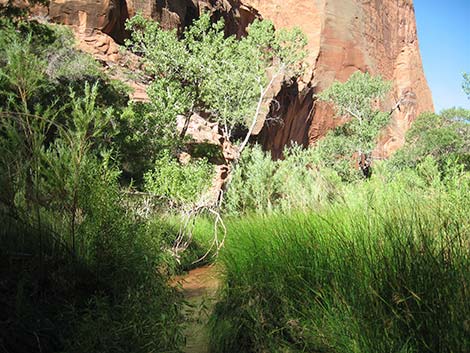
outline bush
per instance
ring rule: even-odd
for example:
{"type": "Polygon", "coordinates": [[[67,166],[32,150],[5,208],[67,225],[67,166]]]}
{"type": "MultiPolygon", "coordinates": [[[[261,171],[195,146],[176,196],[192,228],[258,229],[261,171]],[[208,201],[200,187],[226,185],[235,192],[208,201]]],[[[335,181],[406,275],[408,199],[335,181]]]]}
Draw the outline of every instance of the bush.
{"type": "Polygon", "coordinates": [[[7,20],[2,20],[0,32],[0,95],[3,99],[0,104],[1,110],[33,114],[42,114],[46,111],[59,116],[60,121],[65,124],[70,113],[68,109],[70,88],[80,95],[84,95],[83,89],[86,83],[91,84],[99,83],[100,89],[98,93],[97,102],[100,107],[107,107],[112,106],[119,112],[127,103],[128,99],[127,88],[107,78],[101,70],[99,64],[89,55],[74,49],[75,40],[71,31],[64,26],[39,24],[34,22],[27,22],[13,23],[7,20]]]}
{"type": "Polygon", "coordinates": [[[129,104],[118,117],[118,133],[115,140],[120,153],[120,156],[124,177],[135,182],[139,187],[143,186],[143,178],[145,173],[154,167],[155,162],[164,151],[171,152],[181,147],[182,143],[175,135],[175,130],[172,129],[173,125],[164,120],[160,119],[159,115],[155,114],[150,104],[137,102],[130,102],[129,104]]]}
{"type": "Polygon", "coordinates": [[[161,239],[165,236],[160,229],[149,228],[143,223],[137,223],[120,205],[120,194],[115,174],[105,172],[102,166],[89,163],[82,182],[87,197],[82,197],[82,218],[77,230],[78,255],[74,255],[66,244],[68,240],[49,229],[63,229],[61,214],[42,213],[40,229],[38,224],[29,225],[17,222],[3,218],[3,224],[11,224],[2,231],[1,238],[2,260],[0,268],[2,279],[0,301],[2,305],[1,314],[7,325],[0,333],[1,344],[10,352],[38,351],[59,352],[139,352],[176,350],[183,342],[180,311],[180,296],[166,285],[169,278],[155,270],[166,265],[161,239]],[[24,253],[24,259],[12,260],[24,253]]]}
{"type": "Polygon", "coordinates": [[[49,116],[10,112],[5,112],[0,121],[0,132],[4,138],[0,142],[0,173],[2,184],[0,211],[8,226],[3,231],[1,239],[2,258],[0,271],[5,281],[0,284],[0,300],[2,304],[2,321],[7,323],[7,330],[0,329],[1,344],[10,352],[36,351],[99,352],[140,352],[177,350],[182,341],[179,295],[167,286],[167,274],[155,270],[165,266],[165,249],[162,245],[164,234],[157,232],[125,208],[118,180],[120,173],[116,167],[106,142],[112,137],[111,120],[113,110],[100,107],[98,103],[98,86],[85,84],[83,97],[71,91],[69,98],[67,125],[56,121],[57,114],[49,116]]]}
{"type": "Polygon", "coordinates": [[[320,164],[317,153],[314,149],[304,149],[298,145],[284,150],[284,160],[273,161],[269,153],[263,152],[259,146],[245,149],[240,161],[233,174],[226,197],[225,208],[230,214],[257,212],[286,211],[298,209],[308,209],[317,208],[333,199],[337,196],[341,181],[336,173],[326,168],[320,172],[320,164]]]}
{"type": "Polygon", "coordinates": [[[83,242],[81,256],[94,274],[95,286],[95,296],[91,296],[84,309],[80,308],[76,319],[74,333],[66,342],[68,352],[146,352],[151,351],[162,352],[175,349],[182,343],[181,318],[178,304],[180,299],[175,291],[167,287],[168,273],[155,271],[166,266],[167,260],[163,229],[156,229],[143,222],[136,221],[131,214],[122,208],[122,195],[119,189],[116,174],[108,174],[100,167],[96,169],[87,168],[87,174],[84,179],[86,197],[82,198],[82,211],[85,219],[78,226],[78,239],[83,242]]]}
{"type": "Polygon", "coordinates": [[[156,161],[154,169],[148,172],[144,175],[145,185],[145,189],[153,195],[164,198],[170,204],[177,206],[196,202],[201,196],[211,185],[213,174],[213,167],[203,159],[192,161],[186,165],[182,165],[167,153],[165,153],[156,161]]]}

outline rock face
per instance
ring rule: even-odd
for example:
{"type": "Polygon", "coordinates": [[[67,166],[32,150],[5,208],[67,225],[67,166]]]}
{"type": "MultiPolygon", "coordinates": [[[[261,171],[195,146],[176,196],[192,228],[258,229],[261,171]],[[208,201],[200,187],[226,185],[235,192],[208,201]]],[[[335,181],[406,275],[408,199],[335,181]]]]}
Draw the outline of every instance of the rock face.
{"type": "Polygon", "coordinates": [[[276,96],[277,102],[269,112],[270,118],[259,133],[259,141],[276,157],[281,155],[283,147],[294,141],[303,145],[313,144],[341,121],[335,118],[331,107],[315,102],[314,95],[330,85],[335,80],[345,81],[356,70],[378,74],[393,82],[393,89],[383,108],[390,109],[400,102],[400,108],[393,113],[391,125],[383,132],[375,156],[387,156],[403,144],[405,132],[419,113],[433,110],[433,102],[423,71],[419,49],[413,4],[412,0],[158,0],[106,0],[102,1],[80,0],[51,0],[49,7],[49,17],[54,21],[78,26],[82,33],[102,32],[120,43],[126,36],[124,20],[139,11],[145,15],[158,21],[166,28],[184,28],[203,11],[210,10],[214,18],[225,17],[227,34],[245,35],[246,26],[258,17],[272,19],[277,28],[299,26],[307,36],[309,53],[308,61],[309,71],[293,85],[281,88],[276,96]],[[268,123],[274,120],[278,123],[268,123]]]}
{"type": "Polygon", "coordinates": [[[338,122],[330,108],[322,104],[314,104],[312,96],[327,87],[335,80],[345,81],[356,70],[378,74],[393,82],[393,89],[383,109],[391,109],[400,100],[400,109],[393,114],[391,124],[384,132],[376,151],[376,156],[380,157],[387,156],[403,144],[405,134],[411,123],[421,112],[434,110],[431,93],[424,75],[419,49],[414,9],[412,0],[276,0],[272,1],[256,0],[244,0],[257,9],[263,18],[271,18],[278,27],[300,26],[308,36],[310,53],[309,60],[311,70],[303,79],[302,86],[290,88],[290,92],[280,92],[280,100],[283,104],[281,115],[284,123],[276,126],[265,126],[262,136],[263,144],[272,151],[274,156],[279,156],[283,147],[291,141],[306,145],[313,144],[338,122]]]}
{"type": "Polygon", "coordinates": [[[130,0],[106,0],[102,1],[86,0],[51,0],[48,7],[48,16],[52,21],[77,27],[83,32],[91,33],[95,31],[99,31],[109,35],[118,43],[122,43],[127,36],[125,29],[125,20],[139,12],[145,16],[159,22],[163,28],[170,29],[176,28],[180,30],[188,25],[204,11],[210,11],[215,19],[223,17],[226,21],[227,33],[241,35],[245,34],[244,30],[257,16],[256,10],[240,4],[238,0],[130,0]]]}
{"type": "Polygon", "coordinates": [[[124,26],[124,22],[129,17],[125,0],[106,0],[102,1],[78,0],[53,0],[49,2],[48,15],[52,21],[77,27],[83,33],[92,34],[95,29],[109,35],[117,41],[121,41],[125,37],[124,26]]]}

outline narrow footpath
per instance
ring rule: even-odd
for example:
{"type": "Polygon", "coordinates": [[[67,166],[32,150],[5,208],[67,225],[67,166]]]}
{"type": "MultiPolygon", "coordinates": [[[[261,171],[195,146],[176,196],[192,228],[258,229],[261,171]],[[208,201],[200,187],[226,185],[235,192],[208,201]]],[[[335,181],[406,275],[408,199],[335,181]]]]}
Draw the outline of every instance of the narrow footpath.
{"type": "Polygon", "coordinates": [[[181,289],[187,303],[184,310],[187,318],[187,328],[185,329],[186,345],[183,351],[186,353],[209,353],[209,339],[207,327],[208,320],[216,302],[217,289],[219,288],[220,282],[217,270],[214,266],[205,266],[191,271],[185,275],[176,277],[173,282],[176,285],[181,289]]]}

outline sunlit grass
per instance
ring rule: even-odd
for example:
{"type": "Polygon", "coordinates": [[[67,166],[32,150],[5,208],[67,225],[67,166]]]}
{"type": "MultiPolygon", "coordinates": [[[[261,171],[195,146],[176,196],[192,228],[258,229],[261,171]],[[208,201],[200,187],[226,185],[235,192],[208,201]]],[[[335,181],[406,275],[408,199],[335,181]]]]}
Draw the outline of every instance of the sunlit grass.
{"type": "Polygon", "coordinates": [[[462,210],[468,209],[468,181],[453,190],[431,188],[420,190],[401,188],[399,184],[382,185],[377,180],[346,193],[343,202],[337,203],[320,212],[277,214],[265,216],[256,215],[229,223],[229,240],[220,259],[224,266],[226,284],[212,320],[212,352],[463,352],[470,352],[470,247],[469,219],[462,210]]]}

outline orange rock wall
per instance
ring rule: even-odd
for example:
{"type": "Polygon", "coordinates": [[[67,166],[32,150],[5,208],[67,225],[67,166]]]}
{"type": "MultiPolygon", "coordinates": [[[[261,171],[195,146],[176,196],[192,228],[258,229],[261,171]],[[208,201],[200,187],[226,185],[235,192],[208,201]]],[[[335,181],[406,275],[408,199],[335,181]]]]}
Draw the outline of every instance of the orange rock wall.
{"type": "Polygon", "coordinates": [[[315,103],[314,95],[330,85],[335,80],[345,81],[354,71],[359,70],[381,75],[388,80],[393,81],[393,89],[383,108],[390,109],[401,100],[400,110],[394,113],[390,125],[383,134],[376,152],[376,156],[387,156],[403,144],[405,132],[419,113],[434,110],[430,91],[423,72],[419,49],[413,4],[412,0],[160,0],[156,1],[142,0],[107,0],[101,1],[79,0],[51,0],[49,7],[49,17],[55,21],[78,26],[82,32],[97,30],[109,35],[119,42],[125,37],[124,20],[139,11],[145,15],[158,21],[166,28],[181,28],[188,24],[204,10],[210,10],[215,18],[225,17],[227,25],[227,32],[243,35],[247,25],[257,17],[272,19],[277,28],[299,26],[308,37],[308,71],[294,86],[283,88],[276,98],[281,104],[268,120],[259,136],[259,141],[276,157],[281,155],[283,147],[293,141],[305,145],[313,144],[341,121],[335,118],[331,107],[315,103]],[[272,124],[273,118],[279,122],[272,124]]]}
{"type": "Polygon", "coordinates": [[[400,100],[400,109],[393,114],[390,126],[384,132],[376,152],[376,156],[387,156],[403,144],[405,134],[411,123],[421,112],[434,110],[431,93],[424,75],[419,49],[414,9],[412,0],[275,0],[271,1],[257,0],[245,0],[248,4],[258,9],[262,17],[272,19],[278,27],[286,27],[299,26],[308,35],[310,52],[309,61],[311,69],[304,80],[310,78],[310,84],[300,88],[301,92],[291,100],[283,118],[283,125],[266,127],[262,138],[264,145],[272,151],[274,156],[279,156],[283,147],[292,140],[302,144],[313,144],[340,121],[334,118],[334,114],[330,108],[320,104],[314,105],[309,97],[327,87],[335,80],[345,81],[354,71],[359,70],[382,75],[385,79],[393,81],[393,89],[383,108],[390,109],[400,100]]]}

